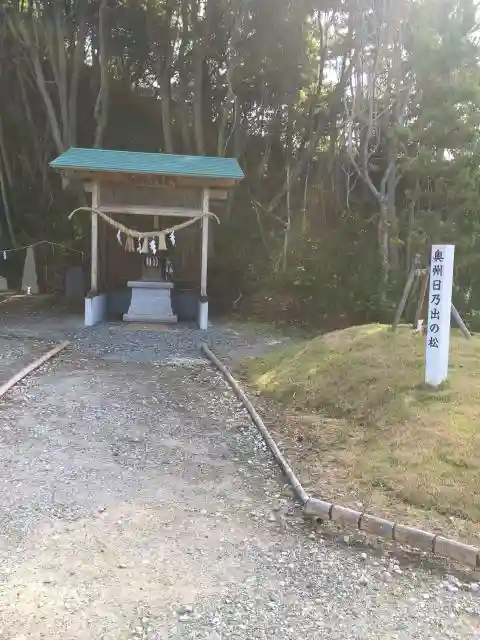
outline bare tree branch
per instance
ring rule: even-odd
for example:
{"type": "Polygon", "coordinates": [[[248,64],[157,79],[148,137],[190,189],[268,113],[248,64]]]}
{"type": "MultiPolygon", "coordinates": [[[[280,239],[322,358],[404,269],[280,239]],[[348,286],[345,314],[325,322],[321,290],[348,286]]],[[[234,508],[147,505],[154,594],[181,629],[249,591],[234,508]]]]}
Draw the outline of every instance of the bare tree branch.
{"type": "Polygon", "coordinates": [[[329,99],[329,108],[327,112],[320,117],[315,131],[308,142],[303,152],[297,160],[290,174],[290,180],[286,180],[280,190],[270,201],[266,210],[273,211],[279,204],[289,188],[289,184],[293,184],[301,174],[307,164],[315,154],[321,137],[327,132],[331,121],[336,119],[337,115],[341,110],[342,101],[345,88],[352,70],[352,64],[347,62],[347,56],[345,56],[339,81],[337,82],[336,86],[329,99]]]}

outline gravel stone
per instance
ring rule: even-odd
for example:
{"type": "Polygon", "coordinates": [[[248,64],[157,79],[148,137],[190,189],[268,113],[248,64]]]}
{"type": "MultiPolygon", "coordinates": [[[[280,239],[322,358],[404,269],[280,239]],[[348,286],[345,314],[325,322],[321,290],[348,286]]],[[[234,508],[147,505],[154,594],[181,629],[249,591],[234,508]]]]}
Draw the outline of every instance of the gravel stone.
{"type": "MultiPolygon", "coordinates": [[[[25,316],[7,319],[0,331],[0,361],[5,345],[10,344],[10,359],[33,348],[67,337],[75,339],[74,347],[11,391],[0,409],[0,638],[47,638],[51,640],[130,640],[137,637],[146,640],[304,640],[462,639],[478,637],[479,598],[475,588],[453,591],[441,587],[446,578],[429,570],[426,564],[387,579],[396,565],[383,558],[374,565],[350,546],[352,536],[314,538],[291,501],[281,512],[287,527],[272,526],[270,514],[278,514],[279,498],[284,498],[284,481],[244,410],[218,374],[199,356],[198,345],[206,337],[220,356],[233,359],[267,351],[276,340],[266,333],[215,326],[206,335],[191,327],[179,326],[165,332],[135,331],[118,323],[84,329],[76,317],[25,316]]],[[[15,361],[2,362],[6,372],[15,361]]]]}

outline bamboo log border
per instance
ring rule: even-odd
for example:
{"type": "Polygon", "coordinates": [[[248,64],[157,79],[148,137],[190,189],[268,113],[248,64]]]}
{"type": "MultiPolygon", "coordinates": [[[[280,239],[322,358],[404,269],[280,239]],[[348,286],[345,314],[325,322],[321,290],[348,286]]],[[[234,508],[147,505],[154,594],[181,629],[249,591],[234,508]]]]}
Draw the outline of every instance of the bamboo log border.
{"type": "Polygon", "coordinates": [[[201,347],[202,351],[213,364],[220,370],[247,410],[277,462],[288,479],[296,496],[303,505],[307,504],[309,497],[280,450],[274,439],[271,435],[253,406],[246,395],[228,370],[214,354],[204,342],[201,347]]]}
{"type": "Polygon", "coordinates": [[[306,517],[314,517],[323,521],[331,521],[345,527],[356,529],[366,534],[386,539],[407,546],[438,555],[443,556],[474,569],[480,569],[480,549],[443,536],[439,534],[426,531],[382,518],[310,496],[303,487],[277,445],[267,428],[240,385],[235,379],[227,368],[214,354],[204,342],[200,349],[210,361],[223,375],[236,395],[245,407],[277,462],[289,481],[295,494],[301,503],[306,517]]]}
{"type": "Polygon", "coordinates": [[[19,372],[10,378],[7,382],[0,386],[0,400],[4,397],[9,390],[28,375],[65,349],[70,343],[69,341],[63,341],[28,365],[26,366],[19,372]]]}

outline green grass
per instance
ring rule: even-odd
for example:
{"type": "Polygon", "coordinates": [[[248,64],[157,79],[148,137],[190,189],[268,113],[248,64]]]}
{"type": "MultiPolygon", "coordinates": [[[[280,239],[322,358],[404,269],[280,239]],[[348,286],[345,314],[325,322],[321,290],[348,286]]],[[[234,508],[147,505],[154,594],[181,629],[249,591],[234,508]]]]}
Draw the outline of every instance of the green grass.
{"type": "MultiPolygon", "coordinates": [[[[317,416],[316,429],[306,420],[292,420],[291,429],[305,441],[320,462],[326,450],[348,479],[356,482],[365,490],[380,490],[407,504],[476,520],[480,519],[480,339],[466,340],[455,332],[452,336],[449,380],[437,390],[424,385],[425,338],[402,326],[394,333],[385,325],[367,325],[330,333],[260,359],[249,360],[242,365],[244,375],[261,393],[278,401],[293,414],[317,416]]],[[[310,464],[315,464],[315,456],[309,455],[310,464]]]]}

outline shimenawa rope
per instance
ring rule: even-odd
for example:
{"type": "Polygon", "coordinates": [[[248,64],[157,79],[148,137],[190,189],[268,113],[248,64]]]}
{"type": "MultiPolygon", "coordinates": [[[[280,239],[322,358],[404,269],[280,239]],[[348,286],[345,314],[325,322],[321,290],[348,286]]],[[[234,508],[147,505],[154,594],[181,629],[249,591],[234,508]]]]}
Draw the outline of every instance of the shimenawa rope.
{"type": "Polygon", "coordinates": [[[194,224],[200,220],[205,216],[214,218],[218,224],[220,222],[217,216],[211,212],[202,213],[202,214],[192,219],[166,229],[156,230],[146,232],[142,232],[130,229],[113,218],[101,210],[89,207],[79,207],[71,212],[67,218],[70,219],[77,213],[83,211],[97,214],[110,225],[114,228],[128,236],[139,239],[154,237],[161,235],[167,235],[194,224]]]}

